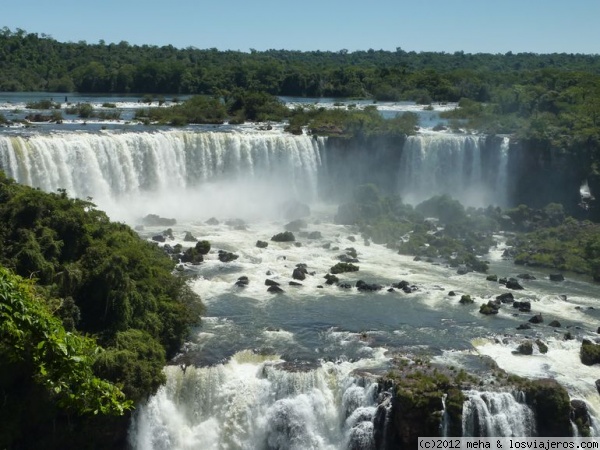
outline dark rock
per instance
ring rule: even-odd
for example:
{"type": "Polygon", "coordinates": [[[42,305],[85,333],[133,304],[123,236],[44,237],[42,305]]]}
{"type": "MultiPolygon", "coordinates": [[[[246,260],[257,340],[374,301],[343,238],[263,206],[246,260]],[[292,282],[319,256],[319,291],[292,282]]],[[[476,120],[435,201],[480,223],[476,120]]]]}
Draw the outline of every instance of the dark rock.
{"type": "Polygon", "coordinates": [[[283,293],[284,291],[283,289],[278,286],[274,285],[268,287],[267,292],[272,293],[283,293]]]}
{"type": "Polygon", "coordinates": [[[423,259],[419,256],[415,256],[413,259],[413,261],[418,262],[422,260],[423,259]]]}
{"type": "Polygon", "coordinates": [[[302,228],[306,228],[308,225],[306,221],[301,219],[297,219],[297,220],[292,221],[285,225],[284,228],[286,231],[295,232],[299,232],[302,228]]]}
{"type": "Polygon", "coordinates": [[[580,358],[582,363],[586,365],[592,365],[600,363],[600,344],[596,344],[587,339],[583,339],[582,344],[580,350],[580,358]]]}
{"type": "Polygon", "coordinates": [[[327,280],[326,283],[326,284],[331,285],[335,284],[339,282],[339,278],[337,276],[329,274],[326,274],[324,278],[327,280]]]}
{"type": "Polygon", "coordinates": [[[502,277],[504,278],[499,278],[498,283],[499,281],[499,285],[500,284],[506,285],[508,281],[507,278],[506,278],[502,277]]]}
{"type": "Polygon", "coordinates": [[[176,225],[176,219],[171,219],[163,218],[157,215],[153,214],[149,214],[141,220],[142,224],[146,226],[172,226],[176,225]]]}
{"type": "Polygon", "coordinates": [[[448,294],[448,296],[456,296],[456,295],[455,291],[449,291],[448,294]]]}
{"type": "Polygon", "coordinates": [[[517,352],[524,355],[532,355],[533,353],[533,344],[531,340],[525,340],[521,342],[517,348],[517,352]]]}
{"type": "Polygon", "coordinates": [[[546,354],[548,351],[548,347],[544,342],[537,338],[535,342],[538,347],[538,350],[541,352],[539,353],[546,354]]]}
{"type": "Polygon", "coordinates": [[[564,281],[564,277],[563,274],[559,273],[554,273],[556,274],[550,274],[549,277],[550,281],[555,281],[557,282],[564,281]]]}
{"type": "Polygon", "coordinates": [[[212,217],[205,222],[205,223],[209,225],[214,226],[219,225],[220,223],[216,218],[212,217]]]}
{"type": "Polygon", "coordinates": [[[561,327],[561,323],[557,320],[552,320],[548,325],[552,327],[557,327],[557,328],[561,327]]]}
{"type": "Polygon", "coordinates": [[[536,280],[536,277],[528,273],[524,273],[517,275],[517,279],[518,278],[526,280],[536,280]]]}
{"type": "Polygon", "coordinates": [[[302,247],[302,243],[300,242],[294,242],[294,246],[297,247],[302,247]]]}
{"type": "Polygon", "coordinates": [[[228,263],[233,261],[239,258],[239,255],[233,254],[235,253],[225,251],[223,250],[219,250],[218,253],[218,260],[224,263],[228,263]]]}
{"type": "Polygon", "coordinates": [[[559,298],[564,301],[567,301],[567,295],[563,294],[561,294],[557,296],[559,297],[559,298]]]}
{"type": "Polygon", "coordinates": [[[497,296],[496,299],[503,303],[510,303],[514,301],[514,297],[512,293],[511,292],[507,292],[497,296]]]}
{"type": "Polygon", "coordinates": [[[387,289],[387,292],[395,292],[395,289],[391,287],[387,289]]]}
{"type": "Polygon", "coordinates": [[[161,243],[166,241],[165,236],[164,237],[161,233],[160,235],[156,235],[152,236],[152,240],[157,242],[161,242],[161,243]]]}
{"type": "Polygon", "coordinates": [[[270,279],[266,279],[265,281],[265,285],[270,286],[277,286],[281,285],[279,283],[275,281],[270,279]]]}
{"type": "Polygon", "coordinates": [[[353,236],[349,236],[346,238],[352,242],[355,242],[356,240],[357,239],[353,236]]]}
{"type": "Polygon", "coordinates": [[[256,247],[261,248],[267,248],[268,246],[268,242],[259,240],[257,240],[256,245],[256,247]]]}
{"type": "Polygon", "coordinates": [[[377,291],[383,288],[382,287],[382,286],[378,284],[373,283],[371,284],[367,283],[362,280],[360,280],[356,282],[356,284],[357,290],[362,291],[377,291]]]}
{"type": "Polygon", "coordinates": [[[342,254],[344,255],[339,255],[338,258],[341,261],[347,263],[357,263],[360,261],[356,258],[353,258],[350,256],[346,254],[342,254]]]}
{"type": "Polygon", "coordinates": [[[344,263],[340,262],[330,268],[330,273],[335,274],[350,272],[358,271],[359,267],[354,265],[350,263],[344,263]]]}
{"type": "Polygon", "coordinates": [[[500,305],[492,301],[488,301],[488,303],[486,304],[481,304],[479,312],[482,314],[487,315],[491,315],[498,314],[498,312],[500,305]]]}
{"type": "Polygon", "coordinates": [[[162,235],[172,240],[174,239],[173,232],[174,231],[170,228],[163,230],[162,235]]]}
{"type": "Polygon", "coordinates": [[[323,289],[323,286],[321,285],[317,285],[317,288],[322,289],[323,289]]]}
{"type": "Polygon", "coordinates": [[[523,312],[527,312],[531,311],[531,305],[530,301],[515,301],[513,304],[513,308],[519,309],[519,311],[523,312]]]}
{"type": "Polygon", "coordinates": [[[165,244],[162,248],[163,250],[166,254],[171,255],[174,253],[174,249],[171,245],[167,244],[165,244]]]}
{"type": "Polygon", "coordinates": [[[320,231],[313,231],[308,234],[307,238],[312,240],[317,239],[321,239],[322,237],[322,235],[320,231]]]}
{"type": "Polygon", "coordinates": [[[599,379],[595,381],[595,385],[598,392],[600,395],[600,379],[599,379]]]}
{"type": "Polygon", "coordinates": [[[496,282],[498,281],[498,276],[494,274],[492,275],[488,275],[486,278],[487,281],[491,281],[496,282]]]}
{"type": "Polygon", "coordinates": [[[509,289],[517,290],[521,290],[524,289],[518,282],[518,281],[511,278],[506,283],[506,287],[509,289]]]}
{"type": "Polygon", "coordinates": [[[293,233],[289,231],[287,231],[274,235],[271,239],[272,241],[279,242],[291,242],[295,241],[295,237],[293,233]]]}
{"type": "Polygon", "coordinates": [[[470,304],[474,303],[474,301],[469,294],[465,294],[463,295],[462,295],[460,300],[459,301],[460,304],[470,304]]]}
{"type": "Polygon", "coordinates": [[[357,258],[357,252],[355,248],[353,247],[349,247],[345,249],[347,255],[353,258],[357,258]]]}
{"type": "Polygon", "coordinates": [[[471,270],[465,266],[461,266],[457,269],[456,273],[459,275],[463,275],[468,273],[472,271],[473,270],[471,270]]]}
{"type": "Polygon", "coordinates": [[[305,280],[306,276],[306,269],[296,268],[293,270],[292,277],[293,279],[302,281],[305,280]]]}
{"type": "Polygon", "coordinates": [[[196,242],[199,240],[193,236],[190,232],[186,231],[185,234],[184,241],[187,242],[196,242]]]}
{"type": "Polygon", "coordinates": [[[571,407],[569,395],[564,387],[554,380],[548,379],[530,381],[525,388],[525,393],[528,405],[532,408],[536,419],[537,427],[537,434],[540,436],[572,436],[570,419],[571,407]]]}
{"type": "Polygon", "coordinates": [[[352,287],[353,286],[349,283],[339,283],[337,286],[344,289],[351,289],[352,287]]]}
{"type": "Polygon", "coordinates": [[[290,281],[289,284],[291,286],[303,286],[302,284],[294,281],[290,281]]]}
{"type": "Polygon", "coordinates": [[[329,242],[325,244],[323,244],[322,248],[326,249],[330,249],[331,247],[331,243],[329,242]]]}
{"type": "Polygon", "coordinates": [[[195,250],[201,254],[204,255],[208,254],[211,248],[211,245],[209,241],[203,240],[198,242],[195,246],[195,250]]]}
{"type": "Polygon", "coordinates": [[[238,279],[238,281],[244,284],[249,284],[249,278],[246,276],[240,276],[238,279]]]}
{"type": "Polygon", "coordinates": [[[517,330],[528,330],[532,328],[528,323],[522,323],[524,324],[520,324],[517,328],[517,330]]]}
{"type": "Polygon", "coordinates": [[[543,317],[541,313],[536,315],[535,315],[529,319],[529,322],[535,324],[543,323],[543,317]]]}

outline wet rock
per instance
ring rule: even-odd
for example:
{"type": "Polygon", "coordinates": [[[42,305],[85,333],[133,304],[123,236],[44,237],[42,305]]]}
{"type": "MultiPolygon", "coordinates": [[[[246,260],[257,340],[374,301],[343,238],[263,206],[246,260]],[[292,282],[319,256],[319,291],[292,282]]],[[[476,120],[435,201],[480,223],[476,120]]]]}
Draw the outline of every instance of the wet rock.
{"type": "Polygon", "coordinates": [[[353,286],[349,283],[339,283],[337,286],[340,288],[347,289],[351,289],[352,287],[353,286]]]}
{"type": "Polygon", "coordinates": [[[293,279],[302,281],[305,280],[306,276],[306,269],[299,268],[295,268],[293,271],[292,276],[293,279]]]}
{"type": "Polygon", "coordinates": [[[276,294],[285,292],[284,291],[284,290],[277,285],[271,285],[267,290],[267,292],[272,293],[276,293],[276,294]]]}
{"type": "Polygon", "coordinates": [[[516,279],[510,278],[512,279],[507,280],[506,285],[507,288],[510,289],[516,290],[520,290],[524,289],[519,283],[516,279]]]}
{"type": "Polygon", "coordinates": [[[550,274],[549,277],[550,281],[561,282],[559,281],[564,281],[564,277],[563,274],[559,273],[554,273],[556,274],[550,274]]]}
{"type": "Polygon", "coordinates": [[[387,289],[387,293],[388,292],[392,293],[390,292],[395,292],[395,289],[390,287],[390,288],[387,289]]]}
{"type": "Polygon", "coordinates": [[[538,350],[541,352],[539,353],[546,354],[548,351],[548,347],[544,342],[537,338],[535,342],[538,347],[538,350]]]}
{"type": "Polygon", "coordinates": [[[522,323],[524,324],[520,324],[517,328],[517,330],[528,330],[532,328],[528,323],[522,323]]]}
{"type": "Polygon", "coordinates": [[[302,284],[294,281],[290,281],[289,284],[290,286],[294,286],[298,287],[299,286],[303,286],[302,284]]]}
{"type": "Polygon", "coordinates": [[[462,266],[458,268],[456,272],[459,275],[464,275],[472,271],[472,270],[465,266],[462,266]]]}
{"type": "Polygon", "coordinates": [[[552,327],[556,327],[557,328],[561,327],[561,323],[557,320],[552,320],[548,325],[552,327]]]}
{"type": "Polygon", "coordinates": [[[367,283],[362,280],[358,280],[356,283],[356,289],[363,292],[367,291],[374,292],[372,291],[377,291],[382,289],[382,286],[378,284],[374,283],[367,283]]]}
{"type": "Polygon", "coordinates": [[[474,303],[474,301],[469,294],[465,294],[463,295],[462,295],[460,300],[459,301],[460,304],[470,304],[474,303]]]}
{"type": "Polygon", "coordinates": [[[187,231],[186,230],[184,238],[184,242],[196,242],[199,240],[193,236],[191,232],[187,231]]]}
{"type": "Polygon", "coordinates": [[[503,303],[511,303],[514,301],[514,297],[512,293],[511,292],[507,292],[496,296],[496,300],[498,300],[503,303]]]}
{"type": "Polygon", "coordinates": [[[455,291],[449,291],[448,294],[448,296],[456,296],[456,295],[455,291]]]}
{"type": "Polygon", "coordinates": [[[347,263],[359,263],[359,260],[356,258],[354,258],[346,254],[342,254],[344,255],[339,255],[338,258],[341,261],[347,263]]]}
{"type": "Polygon", "coordinates": [[[338,283],[339,283],[339,279],[337,276],[330,274],[326,274],[324,278],[326,279],[326,284],[331,285],[338,283]]]}
{"type": "Polygon", "coordinates": [[[600,395],[600,379],[599,379],[595,381],[595,385],[598,392],[600,395]]]}
{"type": "Polygon", "coordinates": [[[235,283],[235,286],[240,287],[246,287],[249,283],[249,278],[246,276],[240,276],[235,283]]]}
{"type": "Polygon", "coordinates": [[[156,242],[160,242],[162,243],[166,241],[165,236],[164,236],[161,234],[157,235],[153,235],[151,239],[156,242]]]}
{"type": "Polygon", "coordinates": [[[205,223],[209,225],[214,226],[219,225],[220,223],[216,218],[212,217],[205,222],[205,223]]]}
{"type": "Polygon", "coordinates": [[[294,242],[294,246],[297,247],[302,247],[302,243],[300,242],[294,242]]]}
{"type": "Polygon", "coordinates": [[[302,229],[308,227],[308,225],[306,221],[301,219],[297,219],[288,223],[283,228],[287,231],[294,232],[298,232],[302,229]]]}
{"type": "Polygon", "coordinates": [[[267,248],[268,246],[268,242],[259,240],[257,240],[256,245],[256,247],[261,248],[267,248]]]}
{"type": "Polygon", "coordinates": [[[320,231],[313,231],[308,234],[307,238],[313,240],[317,239],[321,239],[322,237],[322,235],[320,231]]]}
{"type": "Polygon", "coordinates": [[[322,248],[325,249],[330,249],[331,247],[331,243],[329,242],[324,244],[323,244],[322,248]]]}
{"type": "Polygon", "coordinates": [[[583,339],[582,344],[580,350],[580,358],[582,363],[586,365],[592,365],[600,363],[600,344],[596,344],[591,341],[587,339],[583,339]]]}
{"type": "Polygon", "coordinates": [[[175,219],[164,218],[159,216],[155,214],[149,214],[144,217],[141,221],[143,225],[148,226],[173,226],[177,224],[175,219]]]}
{"type": "Polygon", "coordinates": [[[264,284],[267,286],[277,286],[281,285],[279,283],[275,281],[270,279],[266,279],[264,284]]]}
{"type": "Polygon", "coordinates": [[[506,285],[508,281],[507,278],[503,277],[504,278],[499,278],[498,283],[499,281],[499,285],[500,284],[506,285]]]}
{"type": "Polygon", "coordinates": [[[349,236],[346,238],[352,242],[355,242],[356,241],[356,237],[354,236],[349,236]]]}
{"type": "Polygon", "coordinates": [[[228,263],[233,261],[239,258],[239,255],[233,254],[235,253],[225,251],[223,250],[219,250],[218,253],[218,260],[224,263],[228,263]]]}
{"type": "Polygon", "coordinates": [[[519,309],[519,311],[524,312],[530,312],[531,310],[531,305],[530,301],[515,301],[513,304],[513,308],[519,309]]]}
{"type": "Polygon", "coordinates": [[[563,294],[558,295],[558,297],[563,301],[567,301],[567,295],[563,294]]]}
{"type": "Polygon", "coordinates": [[[518,274],[517,277],[518,278],[526,280],[536,280],[536,277],[528,273],[521,273],[523,274],[518,274]]]}
{"type": "Polygon", "coordinates": [[[488,303],[486,304],[481,304],[479,312],[482,314],[487,315],[491,315],[498,314],[498,309],[499,311],[500,306],[499,304],[493,301],[488,301],[488,303]]]}
{"type": "Polygon", "coordinates": [[[486,278],[487,281],[491,281],[496,282],[498,281],[498,276],[494,274],[490,275],[489,274],[486,278]]]}
{"type": "Polygon", "coordinates": [[[533,353],[533,342],[530,340],[525,340],[521,342],[517,348],[517,353],[519,353],[525,355],[532,355],[533,353]]]}
{"type": "Polygon", "coordinates": [[[541,313],[536,315],[535,315],[529,319],[529,322],[535,324],[543,323],[543,317],[541,313]]]}
{"type": "Polygon", "coordinates": [[[291,242],[295,241],[295,237],[293,233],[289,231],[284,232],[274,235],[271,239],[272,241],[277,242],[291,242]]]}

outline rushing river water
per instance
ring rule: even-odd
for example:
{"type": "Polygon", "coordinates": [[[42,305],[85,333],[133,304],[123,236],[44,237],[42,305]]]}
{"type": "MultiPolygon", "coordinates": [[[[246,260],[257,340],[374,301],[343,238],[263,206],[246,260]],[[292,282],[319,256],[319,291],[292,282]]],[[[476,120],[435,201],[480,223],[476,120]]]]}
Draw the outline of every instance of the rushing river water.
{"type": "MultiPolygon", "coordinates": [[[[212,249],[201,265],[184,269],[195,276],[190,283],[206,304],[206,315],[172,364],[165,368],[168,383],[135,413],[130,432],[131,446],[140,449],[374,449],[373,430],[377,405],[382,399],[375,380],[390,369],[398,356],[427,356],[437,363],[483,373],[489,356],[505,371],[530,378],[554,378],[566,387],[572,398],[585,399],[593,417],[600,417],[600,400],[594,384],[600,372],[579,362],[581,338],[595,338],[600,311],[598,288],[584,279],[568,275],[564,282],[551,282],[545,272],[528,270],[537,279],[521,281],[526,289],[515,293],[516,299],[532,301],[532,313],[524,313],[505,305],[494,317],[480,314],[478,305],[508,290],[476,273],[458,275],[454,269],[419,261],[363,239],[354,227],[334,224],[336,198],[322,198],[333,172],[344,161],[327,156],[327,140],[242,130],[234,131],[145,131],[0,134],[0,165],[16,180],[54,192],[58,187],[80,197],[90,196],[115,219],[134,225],[148,212],[177,219],[169,245],[183,244],[186,231],[211,242],[212,249]],[[297,243],[270,242],[289,220],[281,203],[292,197],[311,205],[306,228],[296,233],[297,243]],[[350,288],[326,285],[324,277],[350,246],[356,250],[360,271],[339,276],[350,288]],[[540,338],[549,346],[548,354],[519,355],[514,352],[524,337],[540,338]],[[305,264],[309,273],[297,286],[289,284],[296,264],[305,264]],[[545,323],[520,332],[516,328],[538,312],[543,314],[545,323]],[[354,285],[360,280],[385,286],[377,292],[359,292],[354,285]],[[417,288],[410,294],[388,287],[404,279],[417,288]],[[217,250],[232,251],[240,257],[231,263],[219,262],[217,250]],[[279,282],[284,293],[267,293],[266,279],[279,282]],[[460,305],[458,300],[463,292],[475,298],[475,305],[460,305]],[[244,288],[234,284],[243,275],[250,280],[244,288]],[[256,240],[269,241],[268,248],[257,248],[256,240]],[[556,319],[562,327],[546,325],[556,319]],[[574,340],[562,338],[568,330],[574,340]]],[[[417,136],[407,142],[393,169],[398,173],[397,190],[408,196],[448,192],[460,198],[469,195],[471,187],[505,193],[506,139],[497,146],[496,177],[488,181],[480,155],[486,150],[479,137],[442,134],[417,136]],[[455,177],[424,179],[429,171],[451,165],[461,172],[455,177]]],[[[464,409],[464,434],[536,433],[530,412],[517,393],[490,393],[470,391],[464,409]]],[[[501,258],[504,237],[498,236],[498,247],[484,257],[491,262],[489,272],[509,277],[524,271],[501,258]]],[[[139,232],[147,240],[167,227],[145,227],[139,232]]],[[[595,418],[592,433],[600,434],[595,418]]]]}

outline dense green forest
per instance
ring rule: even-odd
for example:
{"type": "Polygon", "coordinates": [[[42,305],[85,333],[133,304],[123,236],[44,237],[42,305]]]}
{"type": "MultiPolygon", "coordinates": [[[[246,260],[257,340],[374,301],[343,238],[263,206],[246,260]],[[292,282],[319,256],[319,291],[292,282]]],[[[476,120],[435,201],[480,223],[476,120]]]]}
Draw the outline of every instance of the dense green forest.
{"type": "MultiPolygon", "coordinates": [[[[426,105],[435,102],[460,102],[460,108],[446,114],[453,127],[468,127],[490,133],[510,133],[544,147],[564,148],[598,152],[600,142],[600,56],[579,54],[538,54],[528,53],[484,54],[408,52],[398,48],[395,52],[370,50],[366,51],[310,52],[279,50],[242,52],[192,48],[178,49],[171,46],[136,46],[126,43],[61,43],[46,35],[4,28],[0,33],[0,91],[47,91],[52,92],[168,94],[201,94],[224,100],[234,97],[239,101],[248,91],[283,96],[371,98],[375,101],[392,100],[409,100],[426,105]]],[[[224,112],[215,107],[215,116],[195,118],[210,123],[223,120],[224,112]]],[[[249,121],[270,115],[259,112],[245,116],[249,121]]]]}
{"type": "Polygon", "coordinates": [[[94,439],[99,438],[97,446],[106,447],[125,438],[129,410],[134,404],[154,393],[164,381],[163,366],[181,347],[191,325],[198,321],[202,308],[199,297],[191,291],[183,278],[173,275],[174,262],[158,247],[140,239],[127,225],[112,222],[90,202],[68,198],[65,191],[54,194],[19,185],[0,174],[0,347],[0,394],[2,398],[0,448],[64,448],[65,443],[79,442],[84,448],[94,448],[94,439]]]}

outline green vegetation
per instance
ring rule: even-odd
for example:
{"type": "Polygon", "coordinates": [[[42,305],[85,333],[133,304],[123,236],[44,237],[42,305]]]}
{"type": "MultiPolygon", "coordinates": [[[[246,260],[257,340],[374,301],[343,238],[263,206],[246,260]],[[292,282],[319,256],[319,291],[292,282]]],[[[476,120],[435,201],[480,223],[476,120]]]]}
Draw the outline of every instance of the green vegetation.
{"type": "Polygon", "coordinates": [[[347,263],[341,262],[336,264],[330,268],[330,273],[334,275],[340,274],[341,273],[354,272],[359,270],[359,267],[351,263],[347,263]]]}
{"type": "MultiPolygon", "coordinates": [[[[553,148],[586,154],[597,164],[600,155],[600,56],[576,54],[466,54],[462,52],[449,53],[392,51],[369,51],[307,52],[277,50],[244,52],[189,48],[179,49],[169,46],[133,46],[126,42],[89,44],[83,41],[75,43],[60,43],[48,36],[5,28],[0,31],[0,60],[4,66],[0,78],[0,91],[33,91],[99,93],[147,93],[147,103],[164,103],[164,94],[198,94],[222,100],[234,108],[228,112],[236,124],[243,120],[278,120],[288,114],[261,97],[267,94],[285,96],[367,98],[378,100],[411,100],[424,105],[434,102],[459,102],[459,109],[445,113],[453,127],[465,127],[489,133],[510,133],[535,144],[540,148],[553,148]]],[[[336,124],[335,112],[328,112],[311,127],[334,134],[347,134],[348,130],[336,124]]],[[[221,123],[223,110],[217,107],[214,115],[195,115],[193,123],[221,123]]],[[[158,115],[147,120],[183,126],[185,114],[169,116],[158,115]]],[[[308,118],[301,116],[290,121],[290,131],[297,133],[308,118]]]]}
{"type": "Polygon", "coordinates": [[[380,194],[376,186],[369,184],[358,186],[355,190],[352,202],[340,205],[335,219],[337,223],[358,225],[363,235],[371,239],[376,243],[385,244],[389,247],[398,249],[401,254],[414,255],[427,258],[444,260],[453,267],[464,266],[472,270],[485,272],[488,266],[486,262],[479,259],[477,255],[485,254],[493,243],[492,232],[498,229],[498,223],[489,216],[490,210],[465,209],[459,202],[447,196],[434,197],[414,207],[404,204],[398,197],[385,197],[380,194]],[[425,217],[436,217],[434,221],[425,217]]]}
{"type": "MultiPolygon", "coordinates": [[[[25,283],[5,270],[0,270],[0,287],[4,292],[0,306],[2,343],[0,349],[3,370],[0,379],[0,391],[18,396],[23,406],[15,409],[3,408],[0,420],[14,425],[21,435],[1,434],[0,447],[15,447],[40,437],[39,433],[49,435],[60,449],[59,436],[82,440],[82,433],[90,432],[86,417],[68,415],[71,408],[77,413],[120,414],[132,405],[128,400],[139,401],[152,394],[164,380],[162,369],[166,361],[179,350],[190,326],[198,321],[203,305],[183,279],[173,275],[174,262],[156,246],[141,240],[127,225],[112,222],[89,201],[69,199],[63,189],[57,194],[49,194],[14,183],[0,175],[0,265],[25,278],[36,280],[35,284],[25,283]],[[53,424],[53,431],[45,429],[45,423],[53,424]],[[82,333],[94,338],[82,338],[82,333]],[[33,380],[17,386],[23,380],[33,380]],[[31,410],[39,410],[33,417],[31,410]],[[119,389],[129,398],[124,399],[119,389]]],[[[112,439],[123,439],[125,418],[120,421],[97,422],[91,429],[103,433],[112,428],[112,439]]]]}
{"type": "Polygon", "coordinates": [[[523,205],[505,212],[512,220],[511,228],[522,232],[507,242],[513,247],[514,259],[515,264],[551,268],[559,270],[591,275],[596,281],[600,281],[600,225],[585,220],[580,221],[570,217],[566,217],[560,205],[552,204],[541,210],[534,210],[523,205]]]}
{"type": "Polygon", "coordinates": [[[596,344],[584,338],[580,351],[580,358],[582,363],[586,365],[592,365],[600,363],[600,344],[596,344]]]}

